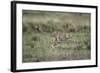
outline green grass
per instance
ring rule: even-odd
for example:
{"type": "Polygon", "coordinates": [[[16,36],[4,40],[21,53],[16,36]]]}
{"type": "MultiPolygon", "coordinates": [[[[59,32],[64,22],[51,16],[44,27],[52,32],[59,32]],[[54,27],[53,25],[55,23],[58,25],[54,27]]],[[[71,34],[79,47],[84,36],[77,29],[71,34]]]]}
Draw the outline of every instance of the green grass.
{"type": "Polygon", "coordinates": [[[34,62],[49,61],[53,61],[70,60],[83,60],[90,59],[91,52],[90,43],[90,14],[86,14],[86,13],[81,14],[81,15],[77,13],[57,12],[41,11],[37,11],[23,10],[23,37],[22,42],[23,46],[22,53],[22,61],[25,62],[34,62]],[[52,47],[53,43],[53,38],[52,34],[54,31],[58,31],[58,30],[63,32],[67,34],[70,34],[72,37],[67,40],[66,40],[63,42],[59,43],[57,47],[52,47]]]}

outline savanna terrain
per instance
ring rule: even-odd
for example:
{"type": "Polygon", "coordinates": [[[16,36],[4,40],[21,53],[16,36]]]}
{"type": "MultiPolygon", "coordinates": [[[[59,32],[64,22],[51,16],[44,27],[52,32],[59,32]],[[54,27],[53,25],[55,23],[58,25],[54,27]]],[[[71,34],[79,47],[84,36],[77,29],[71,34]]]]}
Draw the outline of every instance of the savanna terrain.
{"type": "Polygon", "coordinates": [[[22,61],[25,62],[35,62],[52,61],[57,61],[74,60],[86,60],[91,58],[91,54],[90,35],[90,21],[91,15],[88,13],[77,13],[65,12],[61,12],[43,11],[27,10],[23,10],[22,15],[23,15],[22,18],[22,35],[23,33],[22,38],[22,59],[23,57],[22,61]],[[66,39],[65,39],[59,43],[57,43],[57,47],[53,46],[54,42],[53,40],[54,36],[53,37],[52,33],[59,31],[66,34],[71,36],[66,39]]]}

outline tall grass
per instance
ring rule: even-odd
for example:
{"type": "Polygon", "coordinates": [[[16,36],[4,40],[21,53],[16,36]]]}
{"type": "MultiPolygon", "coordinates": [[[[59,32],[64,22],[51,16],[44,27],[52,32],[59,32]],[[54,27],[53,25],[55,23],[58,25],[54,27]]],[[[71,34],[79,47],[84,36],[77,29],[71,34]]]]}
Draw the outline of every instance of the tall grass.
{"type": "Polygon", "coordinates": [[[90,59],[91,57],[90,58],[91,53],[90,52],[91,48],[90,41],[90,14],[88,13],[77,13],[59,12],[41,11],[23,10],[23,18],[22,16],[23,23],[22,21],[23,27],[23,34],[22,38],[23,47],[22,54],[23,62],[34,62],[49,61],[53,61],[70,60],[81,60],[90,59]],[[66,34],[70,34],[72,37],[67,40],[64,41],[66,42],[60,43],[59,43],[57,47],[52,47],[53,42],[53,38],[52,33],[56,31],[60,31],[66,33],[66,34]]]}

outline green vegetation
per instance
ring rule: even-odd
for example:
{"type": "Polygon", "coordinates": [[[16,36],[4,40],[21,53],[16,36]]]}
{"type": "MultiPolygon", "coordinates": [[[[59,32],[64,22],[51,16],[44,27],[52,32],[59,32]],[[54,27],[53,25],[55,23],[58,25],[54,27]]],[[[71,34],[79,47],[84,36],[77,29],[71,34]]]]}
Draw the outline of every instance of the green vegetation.
{"type": "Polygon", "coordinates": [[[81,60],[90,59],[91,51],[90,53],[91,48],[90,41],[90,14],[86,13],[79,13],[57,12],[43,11],[39,11],[23,10],[23,18],[22,16],[23,23],[22,21],[23,27],[23,31],[22,42],[23,46],[22,53],[23,58],[22,61],[25,62],[34,62],[49,61],[53,61],[70,60],[81,60]],[[70,34],[71,36],[70,38],[65,40],[65,42],[63,42],[59,43],[57,47],[52,47],[53,42],[53,38],[52,33],[56,31],[60,31],[66,33],[66,34],[70,34]]]}

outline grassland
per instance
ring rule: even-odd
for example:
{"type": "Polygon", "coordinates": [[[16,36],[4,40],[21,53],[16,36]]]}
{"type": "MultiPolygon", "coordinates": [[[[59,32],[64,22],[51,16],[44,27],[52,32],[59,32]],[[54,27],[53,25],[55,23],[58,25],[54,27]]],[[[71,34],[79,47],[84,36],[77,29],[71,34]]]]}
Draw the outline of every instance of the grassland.
{"type": "Polygon", "coordinates": [[[23,30],[22,42],[23,46],[22,53],[22,61],[26,63],[27,62],[35,62],[50,61],[54,61],[71,60],[84,60],[89,59],[91,58],[90,54],[91,56],[90,33],[90,14],[86,13],[79,13],[57,12],[43,11],[39,11],[23,10],[22,22],[23,26],[23,30]],[[52,33],[56,31],[60,31],[63,32],[67,34],[70,34],[72,37],[66,40],[64,41],[66,42],[59,43],[57,47],[52,47],[53,42],[52,40],[53,38],[52,33]]]}

